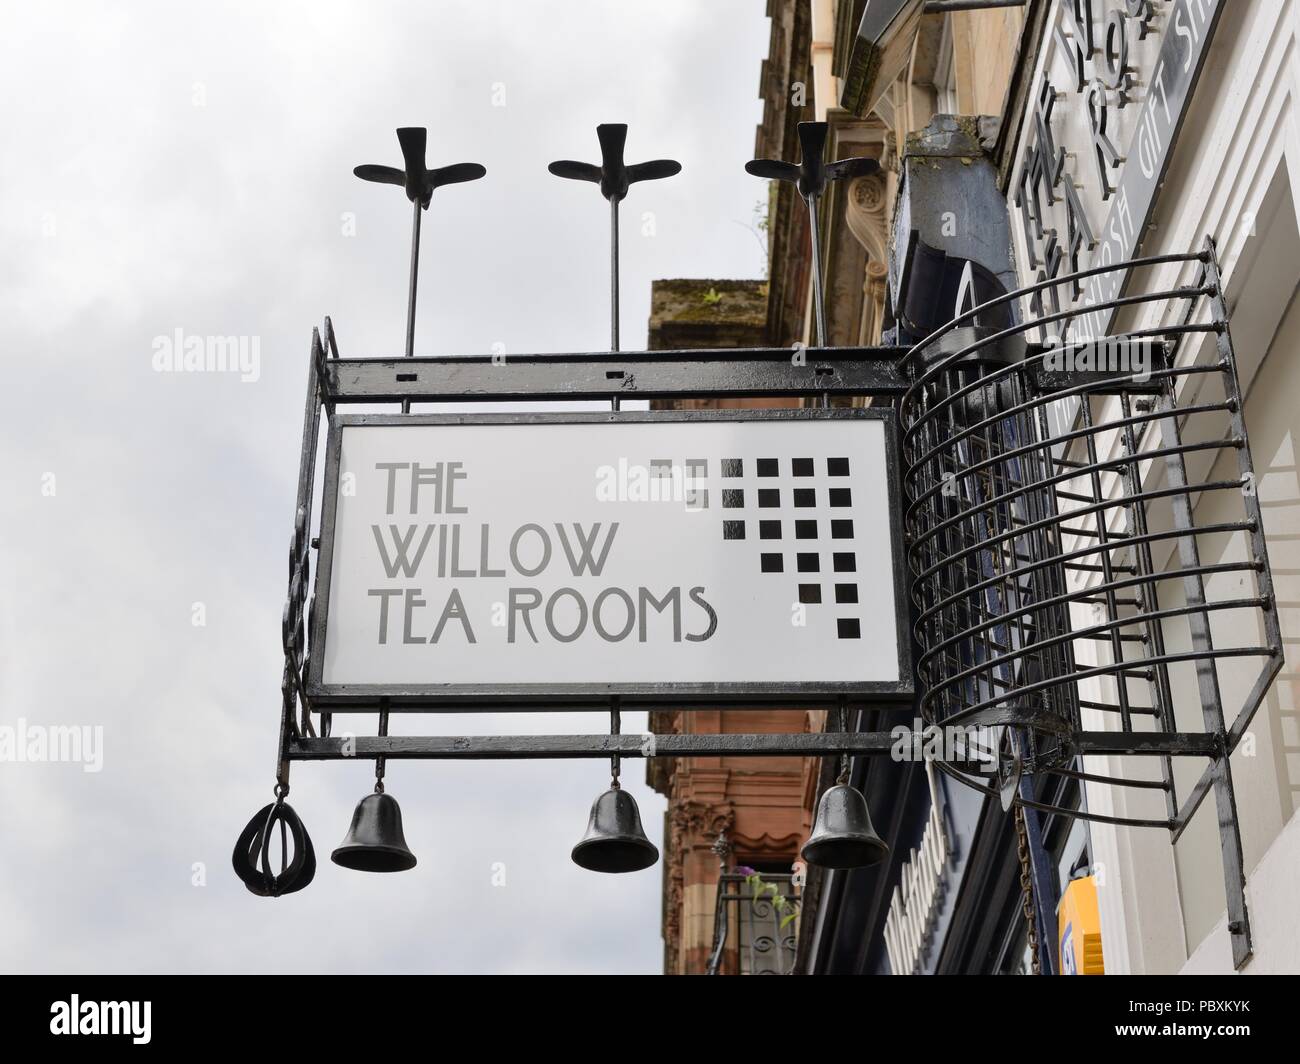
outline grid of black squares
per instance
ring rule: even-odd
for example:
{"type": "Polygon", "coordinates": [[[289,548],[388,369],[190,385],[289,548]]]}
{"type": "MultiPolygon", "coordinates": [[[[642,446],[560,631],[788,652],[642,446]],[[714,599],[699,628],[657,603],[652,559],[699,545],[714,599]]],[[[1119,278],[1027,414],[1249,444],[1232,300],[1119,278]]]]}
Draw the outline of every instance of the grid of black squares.
{"type": "MultiPolygon", "coordinates": [[[[794,544],[792,561],[799,576],[810,580],[798,584],[798,601],[809,606],[824,603],[822,575],[832,575],[834,603],[839,606],[859,604],[859,590],[854,550],[831,551],[832,574],[823,574],[821,552],[816,549],[826,524],[832,543],[854,539],[853,519],[831,517],[828,521],[797,516],[799,511],[816,508],[819,492],[826,506],[833,510],[852,507],[851,488],[834,485],[834,479],[850,476],[849,458],[843,457],[825,458],[825,473],[832,485],[821,487],[806,484],[807,479],[816,479],[818,461],[811,458],[789,458],[787,471],[795,483],[788,487],[772,486],[721,488],[723,510],[746,511],[750,503],[759,512],[753,521],[739,515],[722,519],[724,540],[744,540],[753,528],[765,547],[776,547],[792,537],[794,544]],[[783,498],[794,515],[792,519],[783,516],[783,498]]],[[[784,573],[787,555],[779,548],[760,551],[760,571],[764,573],[784,573]]],[[[759,482],[780,479],[782,459],[762,458],[754,460],[754,473],[759,482]]],[[[862,638],[859,617],[837,617],[837,636],[842,639],[862,638]]],[[[723,480],[739,480],[745,477],[745,459],[734,458],[722,460],[723,480]]]]}

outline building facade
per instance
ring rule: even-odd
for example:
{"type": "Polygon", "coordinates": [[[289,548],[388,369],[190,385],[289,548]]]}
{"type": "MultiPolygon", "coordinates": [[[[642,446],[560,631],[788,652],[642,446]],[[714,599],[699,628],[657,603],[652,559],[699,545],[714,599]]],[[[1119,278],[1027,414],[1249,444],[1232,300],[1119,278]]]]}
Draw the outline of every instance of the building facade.
{"type": "MultiPolygon", "coordinates": [[[[1300,619],[1295,609],[1297,493],[1293,435],[1298,426],[1293,397],[1300,382],[1300,318],[1294,299],[1300,275],[1295,182],[1300,171],[1294,101],[1300,78],[1295,44],[1300,12],[1285,0],[1140,4],[1095,0],[1090,4],[1044,4],[1032,50],[1025,55],[1029,87],[1019,109],[1005,117],[1017,129],[1002,158],[1020,276],[1031,281],[1050,267],[1037,240],[1027,187],[1043,159],[1044,100],[1050,105],[1046,127],[1066,157],[1077,205],[1056,196],[1048,227],[1068,235],[1071,209],[1085,219],[1079,250],[1081,264],[1194,250],[1210,237],[1217,245],[1243,392],[1284,647],[1284,664],[1232,760],[1254,951],[1242,973],[1300,971],[1300,926],[1287,894],[1300,865],[1300,825],[1294,816],[1300,779],[1300,717],[1296,716],[1294,652],[1300,619]],[[1105,93],[1106,138],[1096,136],[1098,102],[1089,118],[1089,93],[1096,102],[1105,93]]],[[[1141,829],[1092,824],[1079,840],[1095,873],[1105,971],[1114,973],[1233,972],[1214,812],[1204,806],[1175,844],[1141,829]]],[[[1087,808],[1120,816],[1147,815],[1156,803],[1151,794],[1086,784],[1087,808]]],[[[1170,264],[1139,280],[1153,291],[1188,282],[1189,274],[1170,264]]],[[[1245,670],[1228,670],[1220,675],[1226,706],[1244,700],[1245,670]]],[[[1131,773],[1131,758],[1089,758],[1088,771],[1100,776],[1131,773]]],[[[1201,552],[1209,565],[1231,556],[1241,543],[1222,538],[1208,541],[1201,552]]],[[[1175,788],[1184,795],[1196,785],[1194,766],[1175,763],[1175,788]]],[[[1158,319],[1160,309],[1151,305],[1115,327],[1140,328],[1158,319]]],[[[1197,516],[1212,522],[1220,502],[1206,495],[1197,516]]],[[[1223,472],[1218,462],[1202,474],[1207,481],[1223,472]]]]}
{"type": "MultiPolygon", "coordinates": [[[[998,198],[980,217],[954,216],[953,227],[1009,235],[999,282],[1007,291],[1133,257],[1184,254],[1215,242],[1229,308],[1286,659],[1232,760],[1253,949],[1242,972],[1300,972],[1300,926],[1288,889],[1300,866],[1300,727],[1293,655],[1300,632],[1295,554],[1300,508],[1294,439],[1300,369],[1299,140],[1292,101],[1300,83],[1296,43],[1300,12],[1293,0],[1046,0],[991,6],[878,0],[770,0],[771,46],[760,77],[764,111],[755,157],[796,160],[798,121],[828,122],[828,159],[867,155],[881,160],[880,173],[830,187],[820,217],[829,344],[843,346],[914,342],[891,302],[891,271],[900,265],[899,233],[937,220],[900,217],[900,190],[910,170],[959,157],[998,198]]],[[[780,970],[801,973],[1157,973],[1234,971],[1214,803],[1207,801],[1174,843],[1164,830],[1107,824],[1106,818],[1160,820],[1167,793],[1193,794],[1201,766],[1174,758],[1171,780],[1135,789],[1100,782],[1151,775],[1153,762],[1110,754],[1077,759],[1074,773],[1036,782],[1040,802],[1094,813],[1094,821],[1048,812],[1015,814],[921,762],[863,759],[851,768],[891,857],[875,868],[825,872],[797,862],[830,767],[787,761],[749,768],[681,762],[674,771],[651,767],[651,782],[669,797],[664,926],[667,971],[758,971],[743,955],[750,944],[722,898],[753,891],[767,876],[797,898],[798,917],[782,924],[780,970]]],[[[812,342],[809,221],[792,185],[773,184],[768,217],[769,275],[765,282],[660,282],[651,341],[693,328],[700,346],[726,346],[735,325],[718,312],[711,330],[696,301],[671,298],[698,283],[744,311],[748,331],[737,342],[782,346],[812,342]]],[[[1085,310],[1118,294],[1092,283],[1041,288],[1020,310],[1035,319],[1075,308],[1095,336],[1158,327],[1173,311],[1160,300],[1106,314],[1085,310]]],[[[740,713],[661,713],[666,728],[712,730],[821,729],[825,715],[791,710],[729,720],[740,713]]],[[[1120,279],[1124,293],[1160,292],[1194,283],[1190,263],[1171,263],[1120,279]]],[[[1246,700],[1249,674],[1229,668],[1219,674],[1226,707],[1246,700]]],[[[1201,547],[1210,565],[1244,549],[1239,538],[1219,537],[1201,547]]],[[[900,723],[899,715],[869,709],[850,725],[878,732],[900,723]]],[[[1179,727],[1197,728],[1195,701],[1174,690],[1179,727]]],[[[1105,703],[1104,678],[1078,682],[1082,705],[1105,703]]],[[[1213,524],[1219,502],[1205,494],[1196,521],[1213,524]]],[[[1189,345],[1178,358],[1209,358],[1203,346],[1189,345]]]]}

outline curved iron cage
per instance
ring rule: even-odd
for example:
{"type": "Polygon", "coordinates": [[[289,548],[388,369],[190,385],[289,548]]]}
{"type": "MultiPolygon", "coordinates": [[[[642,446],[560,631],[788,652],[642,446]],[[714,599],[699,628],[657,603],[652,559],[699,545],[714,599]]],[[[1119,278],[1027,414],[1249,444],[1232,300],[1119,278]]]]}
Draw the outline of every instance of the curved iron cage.
{"type": "MultiPolygon", "coordinates": [[[[1093,820],[1182,830],[1240,739],[1282,664],[1281,641],[1236,363],[1214,247],[1210,242],[1197,254],[1156,256],[1080,271],[987,300],[918,343],[904,357],[911,385],[899,403],[920,713],[925,724],[961,730],[1010,794],[1020,773],[1052,773],[1165,795],[1165,816],[1113,816],[1016,799],[1023,804],[1093,820]],[[1157,754],[1162,768],[1157,778],[1131,760],[1119,775],[1084,772],[1078,759],[1096,733],[1131,735],[1131,753],[1157,754]],[[1213,762],[1180,808],[1170,757],[1196,748],[1213,762]],[[1058,293],[1090,291],[1091,304],[1059,310],[1058,293]],[[1097,299],[1097,291],[1119,291],[1141,274],[1141,294],[1097,299]],[[1096,341],[1113,319],[1120,332],[1096,341]]],[[[992,775],[941,762],[946,773],[988,793],[997,793],[992,775]]]]}

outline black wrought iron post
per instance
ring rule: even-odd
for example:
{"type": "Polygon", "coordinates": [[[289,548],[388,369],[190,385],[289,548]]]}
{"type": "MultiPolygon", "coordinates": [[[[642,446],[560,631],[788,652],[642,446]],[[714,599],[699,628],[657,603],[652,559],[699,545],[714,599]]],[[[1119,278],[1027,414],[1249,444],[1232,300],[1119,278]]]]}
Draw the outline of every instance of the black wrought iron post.
{"type": "MultiPolygon", "coordinates": [[[[681,171],[680,162],[664,159],[629,165],[623,161],[628,126],[624,124],[600,124],[596,130],[601,149],[601,166],[569,160],[558,160],[548,165],[549,173],[562,178],[597,183],[610,208],[610,259],[611,295],[610,318],[611,352],[620,351],[619,222],[618,206],[633,183],[672,177],[681,171]]],[[[611,399],[611,407],[616,412],[620,405],[619,397],[615,394],[611,399]]]]}
{"type": "MultiPolygon", "coordinates": [[[[440,186],[477,180],[487,175],[485,168],[478,163],[462,163],[431,170],[425,167],[427,131],[424,127],[403,127],[396,130],[404,160],[404,170],[373,164],[363,164],[354,169],[355,175],[363,180],[402,186],[413,207],[412,238],[409,275],[405,352],[407,358],[414,357],[414,342],[422,211],[429,207],[433,191],[440,186]]],[[[410,409],[409,399],[402,402],[402,413],[408,413],[410,409]]]]}
{"type": "MultiPolygon", "coordinates": [[[[798,164],[775,160],[753,160],[746,164],[746,171],[756,177],[793,183],[807,206],[810,232],[814,330],[817,348],[823,348],[828,344],[820,234],[819,202],[828,182],[869,175],[879,171],[879,160],[865,157],[850,158],[827,163],[824,158],[829,126],[824,122],[801,122],[798,127],[802,158],[798,164]]],[[[825,408],[830,405],[830,393],[823,392],[820,400],[825,408]]]]}

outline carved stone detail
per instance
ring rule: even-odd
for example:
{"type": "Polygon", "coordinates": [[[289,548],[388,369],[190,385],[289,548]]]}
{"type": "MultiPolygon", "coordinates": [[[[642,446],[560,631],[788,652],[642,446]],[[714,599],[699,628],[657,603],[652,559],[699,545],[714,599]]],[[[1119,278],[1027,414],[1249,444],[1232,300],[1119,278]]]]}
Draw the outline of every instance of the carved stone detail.
{"type": "Polygon", "coordinates": [[[721,832],[731,833],[735,820],[735,810],[730,804],[712,805],[695,801],[674,802],[670,800],[665,860],[667,866],[666,903],[664,913],[663,935],[665,944],[665,966],[667,975],[680,973],[681,947],[681,925],[684,897],[684,858],[687,851],[695,847],[710,848],[721,832]]]}
{"type": "Polygon", "coordinates": [[[887,261],[888,221],[886,217],[887,193],[885,182],[878,173],[856,179],[851,183],[846,208],[846,219],[850,232],[866,250],[873,261],[883,263],[887,261]]]}

